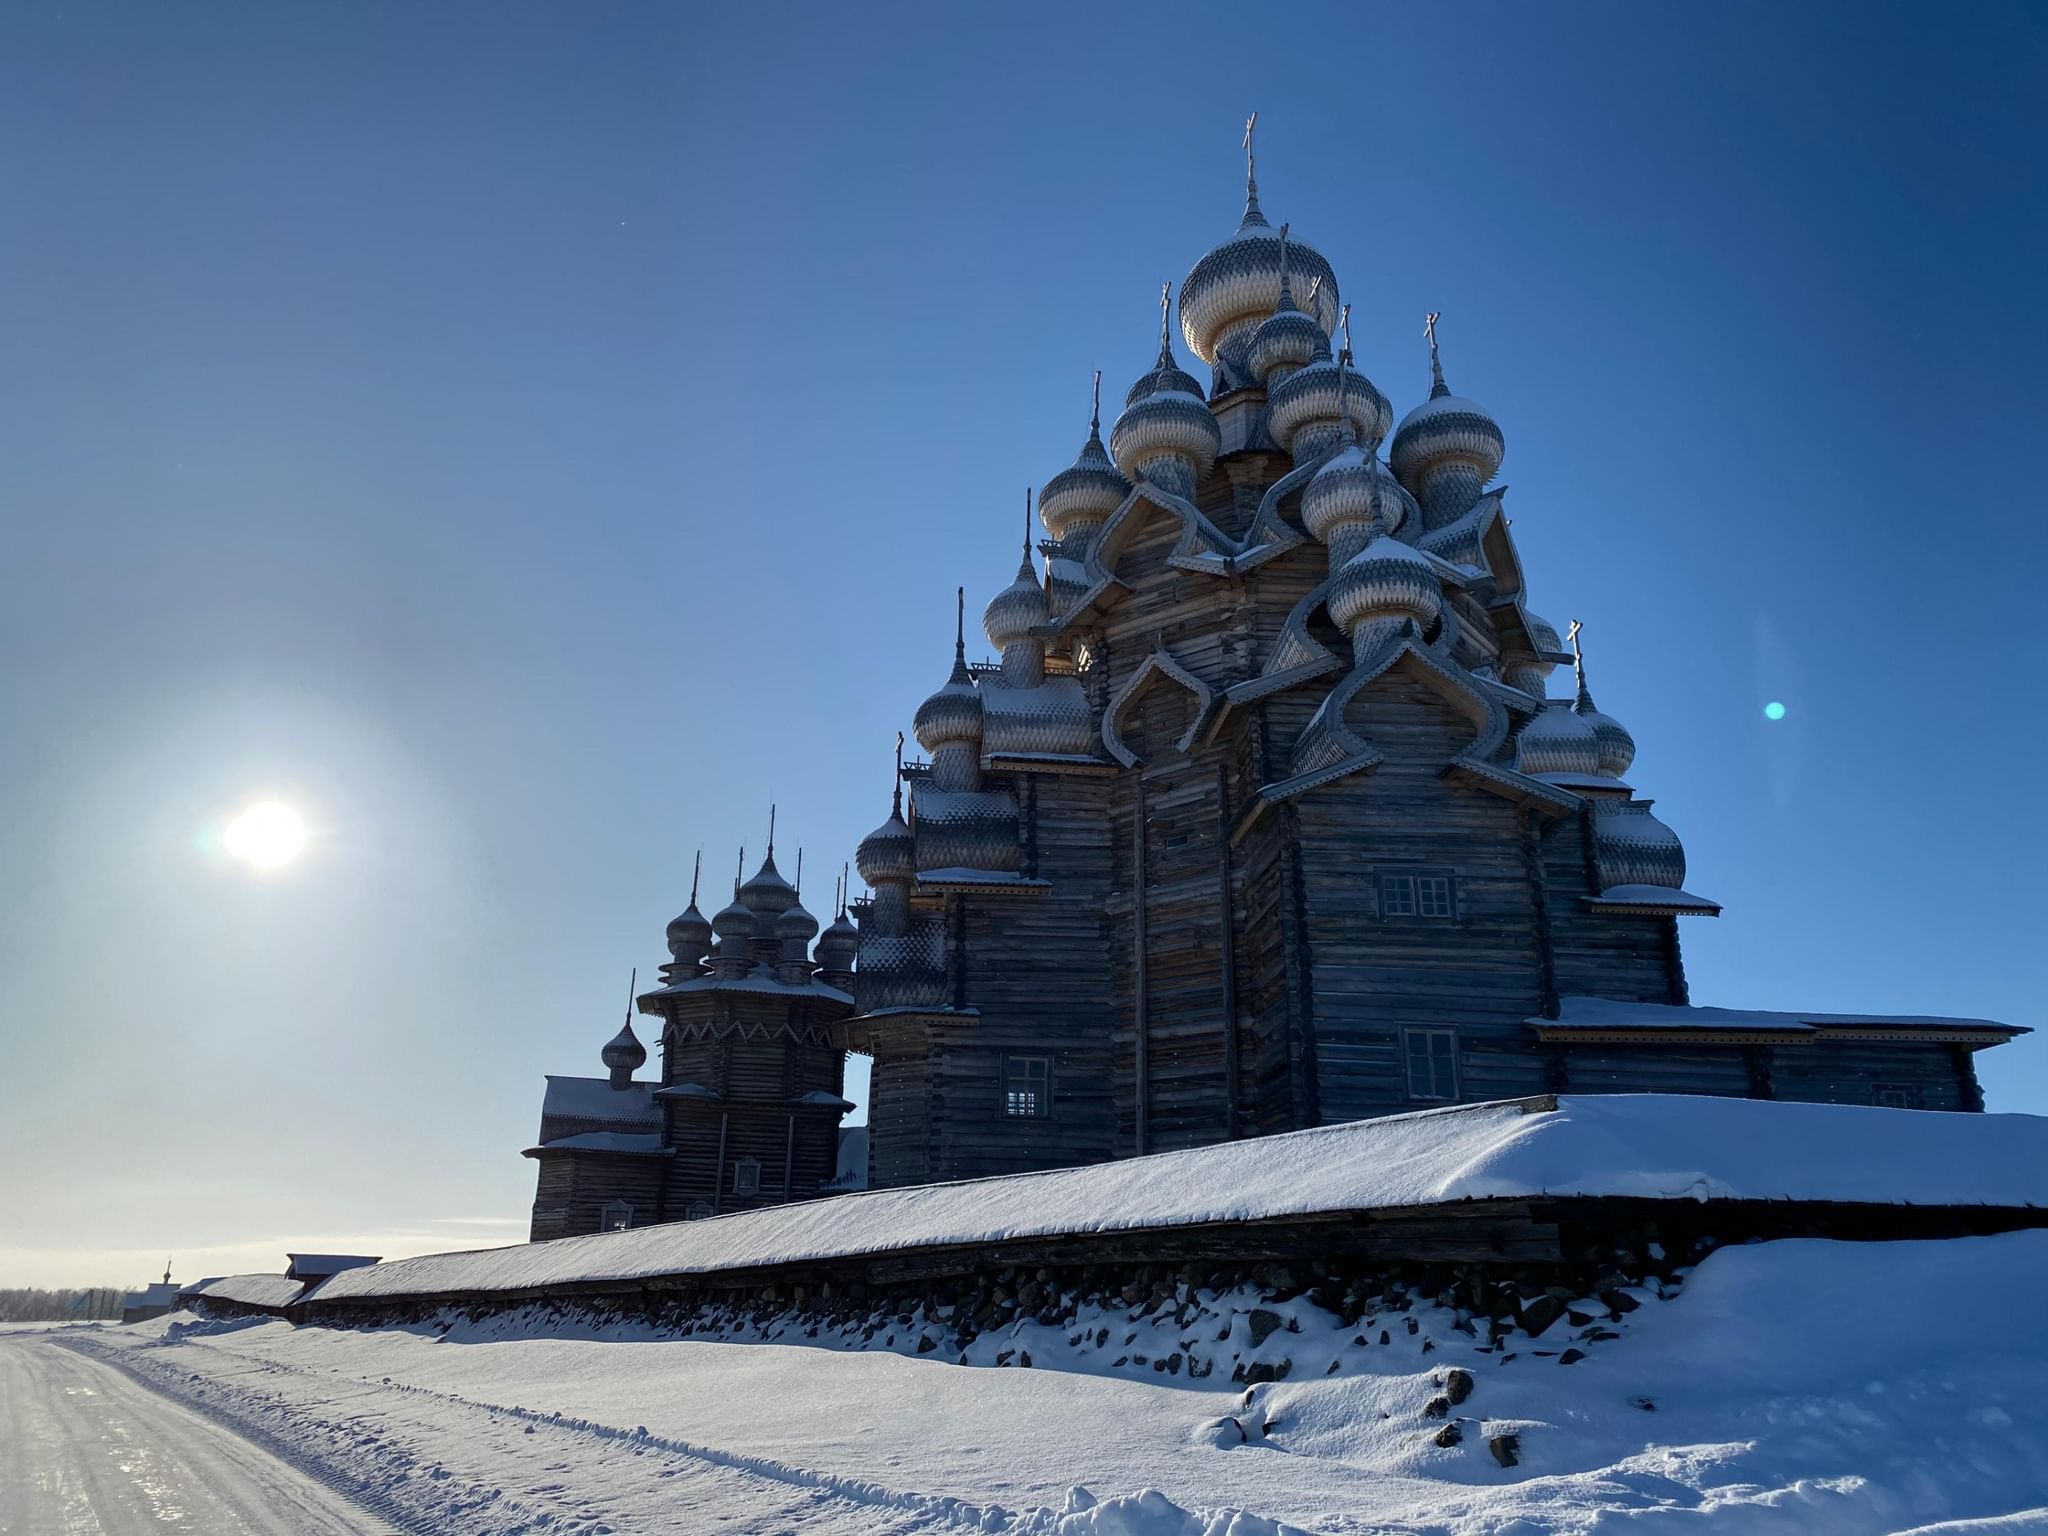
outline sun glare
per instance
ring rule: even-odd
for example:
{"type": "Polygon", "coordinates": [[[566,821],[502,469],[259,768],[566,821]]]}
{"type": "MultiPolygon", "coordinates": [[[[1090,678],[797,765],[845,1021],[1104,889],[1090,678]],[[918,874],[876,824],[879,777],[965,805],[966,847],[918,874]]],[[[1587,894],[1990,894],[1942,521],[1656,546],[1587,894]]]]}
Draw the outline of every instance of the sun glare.
{"type": "Polygon", "coordinates": [[[306,830],[302,818],[288,806],[276,801],[263,801],[249,806],[227,824],[222,833],[223,846],[231,856],[258,870],[276,869],[291,862],[302,850],[306,841],[306,830]]]}

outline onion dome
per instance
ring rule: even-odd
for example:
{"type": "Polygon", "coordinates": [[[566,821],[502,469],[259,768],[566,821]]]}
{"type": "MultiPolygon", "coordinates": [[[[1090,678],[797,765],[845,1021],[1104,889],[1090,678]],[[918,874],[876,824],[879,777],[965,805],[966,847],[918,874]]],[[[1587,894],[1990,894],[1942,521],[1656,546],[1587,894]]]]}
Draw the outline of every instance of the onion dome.
{"type": "Polygon", "coordinates": [[[702,956],[713,938],[713,925],[699,910],[693,899],[689,907],[666,926],[666,943],[672,957],[678,961],[695,960],[702,956]]]}
{"type": "Polygon", "coordinates": [[[1090,434],[1073,465],[1053,476],[1038,494],[1038,515],[1052,537],[1063,539],[1074,526],[1100,524],[1116,511],[1131,488],[1128,481],[1116,470],[1101,440],[1099,424],[1100,371],[1095,379],[1096,403],[1090,422],[1090,434]]]}
{"type": "Polygon", "coordinates": [[[1394,533],[1406,525],[1414,509],[1413,499],[1382,467],[1376,456],[1352,442],[1324,463],[1301,494],[1301,517],[1310,534],[1326,544],[1332,542],[1332,532],[1344,525],[1370,526],[1383,533],[1394,533]]]}
{"type": "Polygon", "coordinates": [[[843,870],[839,895],[835,902],[835,918],[819,935],[812,957],[822,971],[843,973],[854,971],[859,944],[859,930],[849,919],[846,909],[844,892],[845,874],[843,870]]]}
{"type": "Polygon", "coordinates": [[[1360,626],[1374,619],[1412,619],[1418,629],[1426,627],[1442,610],[1442,589],[1434,569],[1425,555],[1385,535],[1373,539],[1338,569],[1326,602],[1332,620],[1353,637],[1360,626]]]}
{"type": "Polygon", "coordinates": [[[1522,611],[1523,624],[1539,660],[1550,663],[1563,653],[1563,645],[1554,626],[1540,615],[1524,607],[1522,611]]]}
{"type": "Polygon", "coordinates": [[[984,611],[984,634],[998,651],[1005,651],[1018,641],[1028,639],[1033,626],[1045,624],[1049,617],[1049,605],[1045,591],[1033,569],[1028,545],[1013,583],[999,592],[991,600],[984,611]]]}
{"type": "Polygon", "coordinates": [[[1535,777],[1561,774],[1591,776],[1599,772],[1600,748],[1592,728],[1573,712],[1571,701],[1552,698],[1521,730],[1516,739],[1516,768],[1535,777]]]}
{"type": "Polygon", "coordinates": [[[1159,363],[1140,385],[1151,384],[1141,395],[1135,385],[1130,402],[1113,427],[1109,448],[1117,469],[1134,481],[1165,463],[1178,465],[1164,477],[1176,491],[1191,493],[1193,480],[1212,466],[1221,446],[1221,432],[1198,386],[1173,363],[1166,327],[1166,298],[1163,290],[1159,363]]]}
{"type": "Polygon", "coordinates": [[[1430,398],[1407,414],[1395,430],[1389,455],[1394,473],[1426,503],[1432,501],[1431,486],[1442,482],[1466,504],[1445,509],[1451,516],[1463,512],[1498,470],[1504,455],[1504,440],[1497,424],[1481,406],[1450,393],[1443,377],[1431,315],[1429,328],[1433,381],[1430,398]]]}
{"type": "Polygon", "coordinates": [[[1333,360],[1326,337],[1320,337],[1310,361],[1278,381],[1269,389],[1266,428],[1273,441],[1285,451],[1295,452],[1295,444],[1303,429],[1314,425],[1337,426],[1348,419],[1359,440],[1368,447],[1376,446],[1386,433],[1391,417],[1391,405],[1372,383],[1347,360],[1333,360]]]}
{"type": "Polygon", "coordinates": [[[630,1018],[619,1031],[601,1050],[602,1063],[615,1073],[630,1074],[646,1063],[647,1055],[645,1048],[634,1033],[630,1018]]]}
{"type": "Polygon", "coordinates": [[[1577,686],[1574,714],[1591,729],[1599,747],[1598,774],[1616,778],[1625,773],[1634,760],[1636,748],[1632,735],[1618,721],[1598,710],[1586,682],[1584,662],[1578,639],[1580,627],[1575,623],[1570,630],[1577,686]]]}
{"type": "Polygon", "coordinates": [[[771,811],[771,841],[768,852],[760,868],[740,888],[737,899],[756,914],[771,919],[796,902],[796,891],[780,874],[775,865],[773,853],[771,811]]]}
{"type": "Polygon", "coordinates": [[[1259,209],[1248,131],[1247,201],[1240,225],[1230,237],[1201,257],[1183,280],[1179,311],[1183,337],[1191,352],[1214,367],[1220,358],[1242,370],[1242,350],[1252,331],[1274,311],[1284,270],[1299,293],[1314,292],[1311,317],[1326,332],[1335,326],[1338,307],[1337,285],[1332,267],[1320,253],[1300,241],[1283,242],[1259,209]]]}
{"type": "Polygon", "coordinates": [[[1328,339],[1319,324],[1296,306],[1287,269],[1288,226],[1283,224],[1279,233],[1282,267],[1279,300],[1272,314],[1253,331],[1246,353],[1248,370],[1261,384],[1272,382],[1271,377],[1278,368],[1299,369],[1314,359],[1318,346],[1327,347],[1328,339]]]}
{"type": "Polygon", "coordinates": [[[927,752],[937,754],[943,747],[962,745],[979,746],[983,724],[983,700],[973,681],[964,658],[964,587],[956,590],[956,640],[953,666],[946,683],[921,703],[914,718],[913,729],[916,739],[927,752]]]}
{"type": "Polygon", "coordinates": [[[757,923],[756,914],[738,898],[737,892],[733,901],[712,916],[711,925],[713,932],[722,943],[729,941],[744,941],[754,936],[757,923]]]}
{"type": "Polygon", "coordinates": [[[786,943],[793,941],[807,947],[820,931],[817,919],[802,906],[799,899],[777,916],[774,925],[775,936],[786,943]]]}
{"type": "Polygon", "coordinates": [[[1677,834],[1650,813],[1650,802],[1609,800],[1598,805],[1594,820],[1595,859],[1602,890],[1618,886],[1645,885],[1682,890],[1686,872],[1685,854],[1677,834]]]}
{"type": "Polygon", "coordinates": [[[855,863],[867,885],[874,887],[889,882],[907,882],[915,877],[913,837],[901,814],[901,791],[899,782],[889,819],[863,839],[857,848],[855,863]]]}

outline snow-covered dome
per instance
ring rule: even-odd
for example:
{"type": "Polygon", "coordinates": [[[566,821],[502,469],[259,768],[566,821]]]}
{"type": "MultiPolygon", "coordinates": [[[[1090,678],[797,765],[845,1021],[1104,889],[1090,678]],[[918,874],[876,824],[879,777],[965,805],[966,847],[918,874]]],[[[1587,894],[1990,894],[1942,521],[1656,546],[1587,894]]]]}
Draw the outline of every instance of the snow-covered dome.
{"type": "Polygon", "coordinates": [[[1621,723],[1598,709],[1594,702],[1586,681],[1583,657],[1578,650],[1577,632],[1575,628],[1573,638],[1575,671],[1577,675],[1577,693],[1573,713],[1593,731],[1599,749],[1598,774],[1618,778],[1627,771],[1634,759],[1636,747],[1632,736],[1621,723]]]}
{"type": "Polygon", "coordinates": [[[1566,774],[1591,776],[1598,773],[1600,753],[1598,741],[1591,726],[1574,714],[1571,701],[1552,698],[1522,728],[1516,739],[1516,766],[1519,771],[1535,776],[1566,774]]]}
{"type": "Polygon", "coordinates": [[[601,1049],[601,1060],[608,1069],[629,1074],[643,1065],[647,1058],[647,1051],[635,1034],[629,1019],[618,1033],[601,1049]]]}
{"type": "Polygon", "coordinates": [[[1596,860],[1603,890],[1611,887],[1647,885],[1682,890],[1687,868],[1682,844],[1675,832],[1653,815],[1648,801],[1603,800],[1596,809],[1594,823],[1596,860]]]}
{"type": "Polygon", "coordinates": [[[971,681],[963,661],[957,659],[954,673],[944,685],[920,704],[913,719],[914,736],[925,751],[935,753],[945,746],[961,743],[979,743],[982,734],[983,706],[980,694],[971,681]]]}
{"type": "MultiPolygon", "coordinates": [[[[1249,188],[1245,213],[1235,233],[1199,258],[1182,283],[1179,311],[1183,339],[1194,354],[1213,367],[1222,358],[1228,373],[1244,374],[1243,382],[1250,382],[1250,368],[1244,353],[1253,331],[1274,312],[1281,291],[1282,249],[1279,233],[1268,224],[1258,206],[1255,188],[1249,188]]],[[[1327,334],[1337,323],[1338,293],[1334,272],[1327,260],[1308,244],[1292,239],[1286,245],[1285,270],[1298,301],[1310,304],[1310,318],[1327,334]]]]}
{"type": "Polygon", "coordinates": [[[1394,534],[1407,523],[1415,506],[1407,492],[1382,468],[1376,456],[1353,441],[1323,464],[1302,492],[1300,511],[1303,524],[1314,538],[1334,547],[1345,542],[1337,533],[1342,528],[1358,529],[1360,544],[1367,529],[1394,534]]]}
{"type": "Polygon", "coordinates": [[[712,916],[711,922],[712,930],[721,942],[732,940],[745,940],[754,936],[757,926],[757,914],[736,896],[733,901],[712,916]]]}
{"type": "Polygon", "coordinates": [[[853,970],[859,944],[859,931],[842,910],[821,933],[814,948],[813,957],[820,968],[828,971],[843,972],[853,970]]]}
{"type": "Polygon", "coordinates": [[[1006,651],[1016,642],[1029,638],[1032,627],[1046,623],[1049,617],[1049,605],[1045,591],[1032,568],[1028,548],[1011,585],[999,591],[986,607],[984,614],[984,632],[991,645],[999,651],[1006,651]]]}
{"type": "MultiPolygon", "coordinates": [[[[1298,459],[1307,456],[1308,441],[1296,445],[1304,430],[1320,427],[1334,433],[1347,417],[1362,444],[1370,450],[1384,437],[1391,418],[1391,406],[1370,380],[1353,366],[1341,364],[1330,354],[1326,337],[1317,344],[1312,360],[1278,381],[1269,391],[1266,428],[1275,443],[1298,459]]],[[[1325,436],[1312,431],[1310,437],[1325,436]]]]}
{"type": "Polygon", "coordinates": [[[713,937],[712,923],[701,913],[693,897],[689,906],[667,925],[665,936],[668,949],[674,959],[680,961],[695,960],[703,956],[713,937]]]}
{"type": "Polygon", "coordinates": [[[1451,394],[1443,376],[1434,330],[1435,315],[1428,326],[1433,380],[1430,398],[1407,414],[1395,430],[1388,455],[1394,472],[1421,502],[1434,528],[1468,510],[1500,467],[1504,454],[1504,440],[1496,421],[1478,404],[1451,394]]]}
{"type": "Polygon", "coordinates": [[[893,807],[890,818],[861,841],[856,852],[855,864],[864,881],[871,887],[888,882],[907,882],[914,877],[914,843],[909,828],[902,818],[900,802],[893,807]]]}
{"type": "Polygon", "coordinates": [[[1199,392],[1168,388],[1151,390],[1125,409],[1114,425],[1109,447],[1117,469],[1132,482],[1144,477],[1149,468],[1156,479],[1163,464],[1173,466],[1166,476],[1176,490],[1191,489],[1192,481],[1209,470],[1221,448],[1221,431],[1199,392]]]}
{"type": "Polygon", "coordinates": [[[1427,626],[1442,610],[1442,588],[1428,557],[1388,536],[1376,537],[1338,569],[1326,601],[1330,617],[1350,636],[1369,620],[1412,619],[1419,629],[1427,626]]]}
{"type": "Polygon", "coordinates": [[[1063,538],[1076,527],[1099,524],[1113,514],[1130,490],[1129,482],[1115,469],[1099,433],[1099,410],[1091,419],[1089,436],[1073,464],[1052,477],[1039,492],[1037,506],[1042,525],[1055,538],[1063,538]]]}
{"type": "Polygon", "coordinates": [[[1299,309],[1294,298],[1291,280],[1287,271],[1288,226],[1283,224],[1279,235],[1283,254],[1279,297],[1274,311],[1254,329],[1246,350],[1247,367],[1255,380],[1270,387],[1277,369],[1295,370],[1311,362],[1319,349],[1328,347],[1328,336],[1314,319],[1299,309]]]}

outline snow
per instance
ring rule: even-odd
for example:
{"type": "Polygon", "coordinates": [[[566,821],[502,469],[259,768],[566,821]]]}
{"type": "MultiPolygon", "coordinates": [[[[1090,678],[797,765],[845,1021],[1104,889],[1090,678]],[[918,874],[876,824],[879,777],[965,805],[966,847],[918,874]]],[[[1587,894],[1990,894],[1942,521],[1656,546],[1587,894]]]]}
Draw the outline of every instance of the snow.
{"type": "Polygon", "coordinates": [[[1922,1205],[2048,1206],[2048,1117],[1980,1115],[1672,1095],[1590,1095],[1559,1097],[1556,1109],[1530,1109],[1541,1100],[1453,1107],[1078,1168],[840,1196],[690,1222],[481,1251],[423,1256],[337,1276],[321,1291],[320,1302],[538,1288],[572,1282],[621,1280],[1034,1237],[1547,1195],[1608,1195],[1671,1199],[1794,1199],[1922,1205]]]}
{"type": "Polygon", "coordinates": [[[1571,996],[1560,998],[1558,1019],[1532,1018],[1526,1022],[1545,1029],[1704,1029],[1718,1031],[1760,1030],[1778,1033],[1813,1033],[1825,1027],[1936,1029],[2027,1033],[2026,1027],[2006,1025],[1983,1019],[1913,1015],[1834,1014],[1811,1012],[1778,1012],[1632,1002],[1592,997],[1571,996]]]}
{"type": "MultiPolygon", "coordinates": [[[[1624,884],[1606,888],[1596,897],[1587,898],[1595,905],[1683,907],[1714,914],[1721,912],[1720,904],[1677,888],[1645,884],[1624,884]]],[[[1639,839],[1646,844],[1655,840],[1639,839]]]]}
{"type": "Polygon", "coordinates": [[[547,1075],[542,1111],[542,1121],[557,1119],[610,1121],[658,1125],[662,1117],[649,1097],[655,1085],[649,1082],[635,1082],[623,1089],[614,1089],[607,1078],[547,1075]]]}
{"type": "Polygon", "coordinates": [[[252,1273],[210,1279],[180,1292],[180,1298],[201,1297],[264,1307],[284,1307],[297,1299],[304,1288],[304,1282],[282,1274],[252,1273]]]}
{"type": "Polygon", "coordinates": [[[661,1133],[588,1132],[569,1135],[542,1143],[538,1147],[527,1149],[527,1155],[539,1151],[575,1150],[655,1156],[672,1155],[670,1149],[664,1145],[661,1133]]]}
{"type": "Polygon", "coordinates": [[[704,976],[672,984],[647,995],[652,996],[669,996],[705,992],[749,992],[791,996],[809,996],[851,1004],[853,1000],[849,994],[816,981],[793,985],[780,981],[768,966],[758,965],[752,975],[735,978],[704,976]]]}
{"type": "MultiPolygon", "coordinates": [[[[1422,1298],[1353,1331],[1300,1298],[1202,1292],[1236,1314],[1232,1338],[1244,1339],[1254,1306],[1282,1319],[1262,1347],[1298,1362],[1286,1380],[1252,1387],[1090,1362],[1056,1329],[1024,1320],[977,1338],[964,1368],[945,1353],[918,1354],[916,1325],[869,1344],[768,1325],[724,1339],[665,1337],[641,1323],[548,1325],[531,1312],[373,1331],[173,1321],[62,1336],[334,1487],[376,1486],[395,1522],[452,1536],[715,1530],[741,1536],[982,1531],[1000,1536],[1366,1536],[1603,1536],[1678,1528],[1788,1536],[2011,1536],[2040,1531],[2048,1494],[2048,1314],[2038,1305],[2048,1266],[2048,1230],[1896,1244],[1787,1241],[1720,1249],[1614,1323],[1569,1366],[1550,1334],[1490,1355],[1422,1298]],[[1452,1366],[1471,1372],[1472,1393],[1443,1419],[1424,1414],[1452,1366]],[[1517,1435],[1520,1463],[1497,1465],[1488,1439],[1517,1435]],[[993,1368],[999,1352],[1023,1350],[1032,1368],[993,1368]],[[1464,1433],[1457,1446],[1434,1443],[1447,1421],[1464,1433]]],[[[1174,1309],[1112,1308],[1099,1317],[1147,1350],[1172,1346],[1174,1309]]],[[[1918,1177],[1910,1149],[1881,1160],[1904,1183],[1918,1177]]]]}

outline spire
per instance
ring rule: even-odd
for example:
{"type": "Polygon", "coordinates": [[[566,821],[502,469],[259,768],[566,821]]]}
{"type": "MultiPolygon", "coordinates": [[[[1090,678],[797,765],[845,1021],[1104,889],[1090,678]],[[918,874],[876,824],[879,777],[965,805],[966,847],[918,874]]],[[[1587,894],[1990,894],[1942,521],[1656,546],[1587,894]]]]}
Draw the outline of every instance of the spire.
{"type": "Polygon", "coordinates": [[[769,826],[766,859],[772,863],[774,850],[775,825],[777,808],[772,801],[769,826]]]}
{"type": "Polygon", "coordinates": [[[733,889],[734,902],[737,902],[741,882],[744,876],[744,846],[742,845],[739,850],[733,889]]]}
{"type": "Polygon", "coordinates": [[[1033,516],[1033,487],[1027,486],[1024,499],[1024,518],[1022,550],[1018,579],[1035,582],[1039,579],[1032,563],[1031,535],[1033,516]]]}
{"type": "Polygon", "coordinates": [[[1348,439],[1355,447],[1358,443],[1358,433],[1348,408],[1348,381],[1351,371],[1351,338],[1349,326],[1350,304],[1345,302],[1341,309],[1340,323],[1343,334],[1343,349],[1338,361],[1338,409],[1340,421],[1348,439]]]}
{"type": "Polygon", "coordinates": [[[1596,709],[1587,684],[1579,636],[1582,626],[1580,621],[1573,619],[1568,626],[1568,638],[1573,654],[1573,663],[1576,681],[1575,710],[1581,713],[1592,713],[1596,709]]]}
{"type": "Polygon", "coordinates": [[[1169,336],[1169,326],[1171,282],[1162,282],[1160,301],[1160,350],[1158,367],[1161,372],[1176,366],[1172,355],[1169,336]]]}
{"type": "MultiPolygon", "coordinates": [[[[892,794],[892,816],[900,818],[902,807],[902,775],[904,734],[900,731],[896,734],[895,755],[895,776],[892,794]]],[[[962,590],[964,604],[964,588],[962,590]]]]}
{"type": "MultiPolygon", "coordinates": [[[[1317,338],[1312,361],[1323,361],[1329,358],[1328,339],[1320,322],[1317,318],[1316,330],[1317,338]]],[[[1318,316],[1317,303],[1322,282],[1322,276],[1319,272],[1312,281],[1307,300],[1307,312],[1312,317],[1318,316]]]]}
{"type": "Polygon", "coordinates": [[[800,845],[797,859],[795,877],[792,888],[800,897],[802,878],[803,856],[803,850],[800,845]]]}
{"type": "Polygon", "coordinates": [[[843,919],[847,913],[848,892],[850,885],[850,869],[848,865],[843,863],[840,880],[837,907],[837,915],[843,919]]]}
{"type": "Polygon", "coordinates": [[[1288,255],[1288,247],[1290,224],[1283,221],[1279,231],[1280,296],[1276,306],[1276,312],[1295,309],[1291,291],[1288,255]]]}
{"type": "Polygon", "coordinates": [[[702,859],[702,851],[701,846],[696,852],[693,868],[693,879],[689,905],[692,909],[697,905],[702,859]]]}
{"type": "Polygon", "coordinates": [[[1253,227],[1267,227],[1267,222],[1259,206],[1256,179],[1254,136],[1258,114],[1255,109],[1247,119],[1242,145],[1246,158],[1246,205],[1240,228],[1253,227]]]}
{"type": "Polygon", "coordinates": [[[1091,439],[1099,440],[1100,426],[1100,388],[1102,372],[1099,368],[1094,371],[1091,407],[1091,439]]]}
{"type": "Polygon", "coordinates": [[[1430,399],[1444,398],[1450,394],[1442,370],[1436,333],[1436,325],[1440,317],[1440,312],[1427,312],[1424,333],[1428,342],[1433,380],[1430,399]]]}

